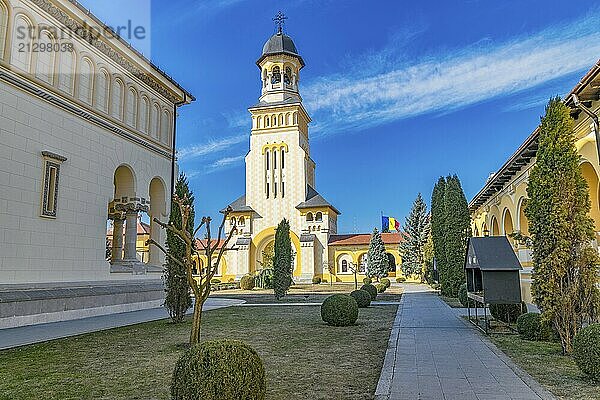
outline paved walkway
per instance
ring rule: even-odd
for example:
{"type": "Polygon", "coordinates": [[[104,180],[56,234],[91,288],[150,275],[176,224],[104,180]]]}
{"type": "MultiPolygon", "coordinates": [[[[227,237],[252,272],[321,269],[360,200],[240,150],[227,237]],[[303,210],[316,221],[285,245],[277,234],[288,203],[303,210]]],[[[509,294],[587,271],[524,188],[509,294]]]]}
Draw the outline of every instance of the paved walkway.
{"type": "MultiPolygon", "coordinates": [[[[164,319],[169,317],[168,313],[164,307],[136,311],[98,316],[66,321],[12,328],[4,329],[0,329],[0,350],[77,335],[103,330],[157,320],[164,319]]],[[[204,305],[204,311],[232,306],[239,305],[245,300],[216,298],[209,298],[204,305]]]]}
{"type": "Polygon", "coordinates": [[[521,370],[486,338],[464,320],[424,285],[407,285],[398,311],[376,394],[377,399],[395,400],[399,399],[466,400],[528,400],[555,399],[552,395],[544,389],[527,374],[521,370]]]}

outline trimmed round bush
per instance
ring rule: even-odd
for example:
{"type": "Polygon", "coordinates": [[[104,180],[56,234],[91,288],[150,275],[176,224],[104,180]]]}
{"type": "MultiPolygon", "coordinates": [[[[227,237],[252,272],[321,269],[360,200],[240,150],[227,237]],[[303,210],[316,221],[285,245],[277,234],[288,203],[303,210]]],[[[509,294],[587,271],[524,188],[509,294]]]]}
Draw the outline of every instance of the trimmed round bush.
{"type": "Polygon", "coordinates": [[[519,304],[490,304],[489,308],[492,315],[495,319],[507,323],[512,323],[516,322],[520,315],[524,314],[523,310],[527,311],[527,309],[524,303],[519,304]]]}
{"type": "Polygon", "coordinates": [[[376,289],[378,293],[384,293],[387,288],[386,288],[385,284],[381,283],[377,283],[379,284],[375,285],[376,289]]]}
{"type": "Polygon", "coordinates": [[[321,307],[321,316],[323,321],[332,326],[350,326],[354,324],[358,317],[358,305],[356,300],[352,296],[345,294],[335,294],[326,298],[321,307]]]}
{"type": "Polygon", "coordinates": [[[220,284],[221,282],[221,280],[216,278],[215,278],[211,280],[211,284],[220,284]]]}
{"type": "Polygon", "coordinates": [[[248,275],[243,275],[240,281],[240,288],[243,290],[250,290],[254,289],[255,285],[255,280],[254,276],[248,275]]]}
{"type": "Polygon", "coordinates": [[[312,283],[315,284],[320,284],[322,280],[323,279],[319,276],[314,276],[312,279],[312,283]]]}
{"type": "Polygon", "coordinates": [[[371,302],[371,297],[370,293],[364,290],[356,290],[350,293],[350,295],[355,299],[359,308],[364,308],[369,307],[369,306],[371,302]]]}
{"type": "Polygon", "coordinates": [[[363,284],[368,285],[366,284],[370,284],[372,283],[372,279],[370,277],[366,277],[364,278],[363,279],[363,284]]]}
{"type": "Polygon", "coordinates": [[[390,287],[391,286],[391,282],[388,278],[384,278],[380,280],[380,283],[384,285],[385,285],[386,289],[390,287]]]}
{"type": "Polygon", "coordinates": [[[398,283],[402,283],[406,281],[406,277],[402,276],[398,276],[396,279],[397,284],[398,283]]]}
{"type": "Polygon", "coordinates": [[[542,330],[541,315],[537,313],[525,313],[518,317],[517,322],[517,330],[521,338],[528,340],[539,340],[542,335],[542,330]]]}
{"type": "Polygon", "coordinates": [[[582,329],[575,335],[573,343],[573,356],[577,365],[581,371],[595,380],[600,381],[600,323],[594,323],[582,329]]]}
{"type": "Polygon", "coordinates": [[[372,301],[376,300],[377,294],[378,292],[376,287],[371,284],[364,284],[360,289],[360,290],[364,290],[368,292],[371,296],[371,301],[372,301]]]}
{"type": "Polygon", "coordinates": [[[243,342],[234,340],[216,340],[204,342],[189,348],[178,360],[174,370],[171,385],[172,400],[194,400],[198,399],[213,400],[232,400],[241,399],[264,400],[266,395],[266,384],[265,373],[262,361],[256,351],[243,342]]]}

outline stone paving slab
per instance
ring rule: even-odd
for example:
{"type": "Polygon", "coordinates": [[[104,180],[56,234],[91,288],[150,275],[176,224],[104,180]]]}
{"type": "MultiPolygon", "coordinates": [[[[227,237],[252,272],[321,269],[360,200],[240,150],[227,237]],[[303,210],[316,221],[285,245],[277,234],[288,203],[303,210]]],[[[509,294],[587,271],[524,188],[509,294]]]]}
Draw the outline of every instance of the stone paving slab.
{"type": "MultiPolygon", "coordinates": [[[[157,320],[168,318],[168,311],[163,307],[122,313],[105,315],[65,321],[4,329],[0,329],[0,350],[6,349],[72,336],[103,330],[157,320]]],[[[209,298],[204,305],[204,311],[243,304],[245,300],[216,298],[209,298]]]]}
{"type": "Polygon", "coordinates": [[[376,392],[376,400],[424,399],[449,400],[453,399],[496,400],[554,400],[554,396],[518,367],[486,338],[464,320],[425,285],[406,285],[392,330],[381,375],[376,392]]]}

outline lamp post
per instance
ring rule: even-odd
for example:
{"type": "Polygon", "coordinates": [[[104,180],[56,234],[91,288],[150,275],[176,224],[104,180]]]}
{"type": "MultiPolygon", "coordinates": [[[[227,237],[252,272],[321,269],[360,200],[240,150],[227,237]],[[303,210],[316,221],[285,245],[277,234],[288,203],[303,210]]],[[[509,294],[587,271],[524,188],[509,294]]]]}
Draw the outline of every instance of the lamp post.
{"type": "Polygon", "coordinates": [[[352,271],[354,276],[355,290],[359,289],[358,288],[357,277],[357,265],[352,261],[350,261],[349,266],[350,270],[352,271]]]}

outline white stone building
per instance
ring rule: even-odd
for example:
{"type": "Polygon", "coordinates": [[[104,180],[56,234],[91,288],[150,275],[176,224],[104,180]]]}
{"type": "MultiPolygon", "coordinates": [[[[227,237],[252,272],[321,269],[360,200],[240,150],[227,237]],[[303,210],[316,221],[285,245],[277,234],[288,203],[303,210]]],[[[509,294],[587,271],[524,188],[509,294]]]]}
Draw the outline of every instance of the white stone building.
{"type": "MultiPolygon", "coordinates": [[[[136,223],[139,212],[167,219],[174,168],[174,131],[177,108],[194,100],[193,96],[121,39],[92,35],[83,26],[105,26],[73,0],[0,0],[0,326],[12,326],[155,306],[162,301],[161,267],[163,259],[157,250],[151,247],[148,264],[136,260],[136,223]],[[107,217],[114,220],[115,233],[126,229],[125,236],[116,233],[111,256],[107,261],[106,240],[107,217]],[[31,38],[22,32],[34,32],[31,38]],[[43,47],[54,51],[38,51],[43,47]]],[[[151,237],[164,242],[164,233],[152,223],[151,237]]]]}

